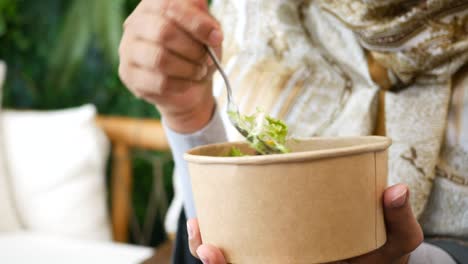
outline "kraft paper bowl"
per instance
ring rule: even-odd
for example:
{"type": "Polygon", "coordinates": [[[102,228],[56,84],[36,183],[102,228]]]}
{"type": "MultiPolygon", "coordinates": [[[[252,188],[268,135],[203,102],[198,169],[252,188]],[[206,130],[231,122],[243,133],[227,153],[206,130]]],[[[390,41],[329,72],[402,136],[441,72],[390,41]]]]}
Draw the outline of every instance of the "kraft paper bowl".
{"type": "Polygon", "coordinates": [[[386,240],[382,203],[382,197],[387,181],[387,149],[392,142],[386,137],[369,136],[364,137],[330,138],[314,138],[299,140],[291,140],[288,144],[293,153],[275,155],[239,157],[226,157],[233,146],[240,148],[244,153],[254,153],[245,143],[225,143],[198,147],[189,151],[184,157],[188,161],[198,218],[203,241],[218,247],[223,251],[229,263],[251,264],[320,263],[345,259],[367,253],[381,247],[386,240]]]}

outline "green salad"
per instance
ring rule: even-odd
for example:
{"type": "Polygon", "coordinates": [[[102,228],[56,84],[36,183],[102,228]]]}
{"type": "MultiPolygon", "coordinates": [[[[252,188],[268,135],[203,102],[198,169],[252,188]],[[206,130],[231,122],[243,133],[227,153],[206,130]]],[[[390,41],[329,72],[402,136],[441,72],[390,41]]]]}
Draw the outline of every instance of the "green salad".
{"type": "MultiPolygon", "coordinates": [[[[250,146],[262,155],[288,153],[289,149],[285,145],[288,133],[288,126],[282,121],[268,116],[262,111],[257,109],[256,113],[252,115],[239,115],[236,113],[228,113],[232,119],[234,119],[240,128],[248,132],[248,136],[246,138],[250,144],[250,146]]],[[[232,156],[240,156],[239,154],[244,155],[236,148],[238,150],[231,150],[232,156]]]]}
{"type": "Polygon", "coordinates": [[[248,155],[243,153],[240,149],[236,147],[232,147],[228,155],[230,157],[237,157],[248,156],[248,155]]]}

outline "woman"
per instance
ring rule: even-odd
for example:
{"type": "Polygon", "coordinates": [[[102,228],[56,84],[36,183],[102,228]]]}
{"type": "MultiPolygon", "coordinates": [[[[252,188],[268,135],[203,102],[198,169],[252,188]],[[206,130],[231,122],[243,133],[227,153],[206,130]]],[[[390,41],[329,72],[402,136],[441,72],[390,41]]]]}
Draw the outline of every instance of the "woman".
{"type": "MultiPolygon", "coordinates": [[[[369,135],[376,129],[395,140],[389,154],[390,183],[405,182],[413,194],[409,200],[407,186],[397,184],[386,191],[384,201],[389,240],[384,248],[356,260],[371,263],[406,262],[410,253],[410,262],[429,256],[433,263],[450,263],[450,257],[436,248],[425,245],[418,246],[422,238],[420,228],[411,212],[410,206],[428,233],[453,235],[465,230],[468,224],[461,221],[468,208],[468,203],[456,204],[467,199],[468,170],[461,166],[468,152],[459,120],[463,120],[463,100],[459,100],[454,119],[455,128],[447,131],[447,140],[443,138],[449,108],[453,76],[468,59],[467,20],[467,1],[403,1],[399,0],[293,1],[213,1],[213,12],[220,19],[221,25],[209,14],[206,2],[202,0],[143,0],[127,21],[120,49],[121,63],[119,70],[122,80],[134,94],[156,105],[163,118],[177,167],[176,189],[183,197],[184,209],[181,213],[175,259],[175,263],[191,263],[185,232],[185,214],[189,218],[196,217],[187,169],[182,157],[184,151],[197,145],[218,142],[237,137],[232,130],[225,131],[222,120],[226,120],[224,112],[216,110],[217,104],[222,109],[225,104],[222,85],[215,80],[214,89],[220,99],[216,104],[212,95],[213,64],[208,58],[203,45],[211,45],[220,53],[222,43],[225,64],[234,83],[236,98],[244,114],[250,112],[257,106],[286,121],[295,136],[314,136],[369,135]],[[368,58],[387,68],[376,85],[369,73],[368,58]],[[452,181],[462,178],[462,184],[452,181]],[[443,207],[444,202],[455,206],[443,207]]],[[[188,233],[193,254],[212,263],[222,263],[222,257],[216,248],[201,246],[196,222],[190,220],[188,233]]]]}

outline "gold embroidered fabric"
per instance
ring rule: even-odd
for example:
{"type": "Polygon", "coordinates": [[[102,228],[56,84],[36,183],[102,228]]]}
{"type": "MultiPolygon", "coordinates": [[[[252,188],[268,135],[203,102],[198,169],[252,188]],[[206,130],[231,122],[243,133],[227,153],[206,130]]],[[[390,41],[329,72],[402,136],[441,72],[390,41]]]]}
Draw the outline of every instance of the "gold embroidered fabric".
{"type": "Polygon", "coordinates": [[[394,73],[400,82],[405,86],[413,82],[430,83],[442,83],[447,80],[464,64],[468,61],[468,0],[420,0],[392,1],[332,0],[319,0],[320,4],[324,9],[338,17],[342,21],[358,35],[362,45],[372,51],[376,59],[394,73]]]}
{"type": "MultiPolygon", "coordinates": [[[[406,182],[413,191],[412,204],[415,215],[421,216],[421,223],[428,234],[468,235],[468,168],[462,165],[466,158],[468,139],[460,140],[464,134],[468,133],[468,127],[462,127],[468,116],[465,112],[468,105],[468,100],[463,99],[464,89],[459,83],[452,96],[452,78],[468,60],[468,0],[411,0],[407,1],[319,0],[320,7],[335,16],[357,35],[362,46],[370,50],[374,58],[389,70],[393,81],[393,90],[400,90],[395,93],[387,92],[385,105],[387,134],[395,141],[390,150],[390,183],[406,182]]],[[[461,74],[468,75],[466,70],[461,74]]]]}
{"type": "MultiPolygon", "coordinates": [[[[258,107],[287,122],[293,135],[298,137],[321,136],[371,135],[375,128],[378,104],[377,96],[379,88],[371,79],[364,49],[369,50],[377,61],[388,69],[392,88],[385,92],[385,133],[395,141],[389,152],[389,183],[404,182],[410,187],[412,208],[423,224],[427,233],[468,235],[468,213],[463,216],[460,212],[468,212],[468,185],[455,182],[462,176],[468,179],[468,172],[463,169],[455,170],[454,160],[464,160],[465,154],[459,155],[460,146],[468,147],[468,141],[457,141],[458,147],[453,147],[445,141],[447,116],[454,111],[451,105],[452,77],[468,60],[468,0],[278,0],[212,0],[212,11],[221,22],[224,32],[223,62],[234,88],[235,99],[243,113],[251,113],[258,107]]],[[[214,77],[214,91],[222,111],[225,106],[224,85],[219,75],[214,77]]],[[[228,117],[223,115],[230,139],[239,139],[236,131],[229,126],[228,117]]],[[[465,112],[468,107],[468,99],[461,103],[465,112]]],[[[462,118],[468,120],[468,113],[462,118]]]]}
{"type": "Polygon", "coordinates": [[[447,121],[444,141],[436,169],[436,176],[433,188],[427,204],[426,209],[421,217],[421,223],[426,234],[460,236],[468,234],[468,66],[465,66],[462,70],[457,73],[453,81],[453,89],[447,121]]]}

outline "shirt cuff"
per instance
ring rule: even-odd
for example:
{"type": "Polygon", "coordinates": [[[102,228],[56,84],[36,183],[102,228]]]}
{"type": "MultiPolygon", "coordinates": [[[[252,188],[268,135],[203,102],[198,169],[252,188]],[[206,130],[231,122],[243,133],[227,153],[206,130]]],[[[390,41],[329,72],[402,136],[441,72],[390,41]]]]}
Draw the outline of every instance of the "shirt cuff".
{"type": "Polygon", "coordinates": [[[173,154],[182,155],[187,151],[192,148],[202,145],[224,142],[227,141],[227,138],[224,126],[220,114],[216,108],[210,122],[201,129],[193,133],[188,134],[184,134],[176,132],[169,128],[163,118],[162,122],[170,145],[173,152],[173,154]]]}
{"type": "Polygon", "coordinates": [[[183,200],[185,213],[188,219],[196,217],[196,213],[187,162],[183,159],[184,153],[195,147],[202,145],[224,142],[227,141],[226,132],[220,114],[216,108],[209,123],[202,129],[193,133],[185,134],[178,133],[169,128],[166,123],[162,120],[163,127],[164,127],[169,144],[171,148],[173,158],[176,168],[176,181],[178,181],[178,187],[175,191],[180,193],[183,200]]]}

